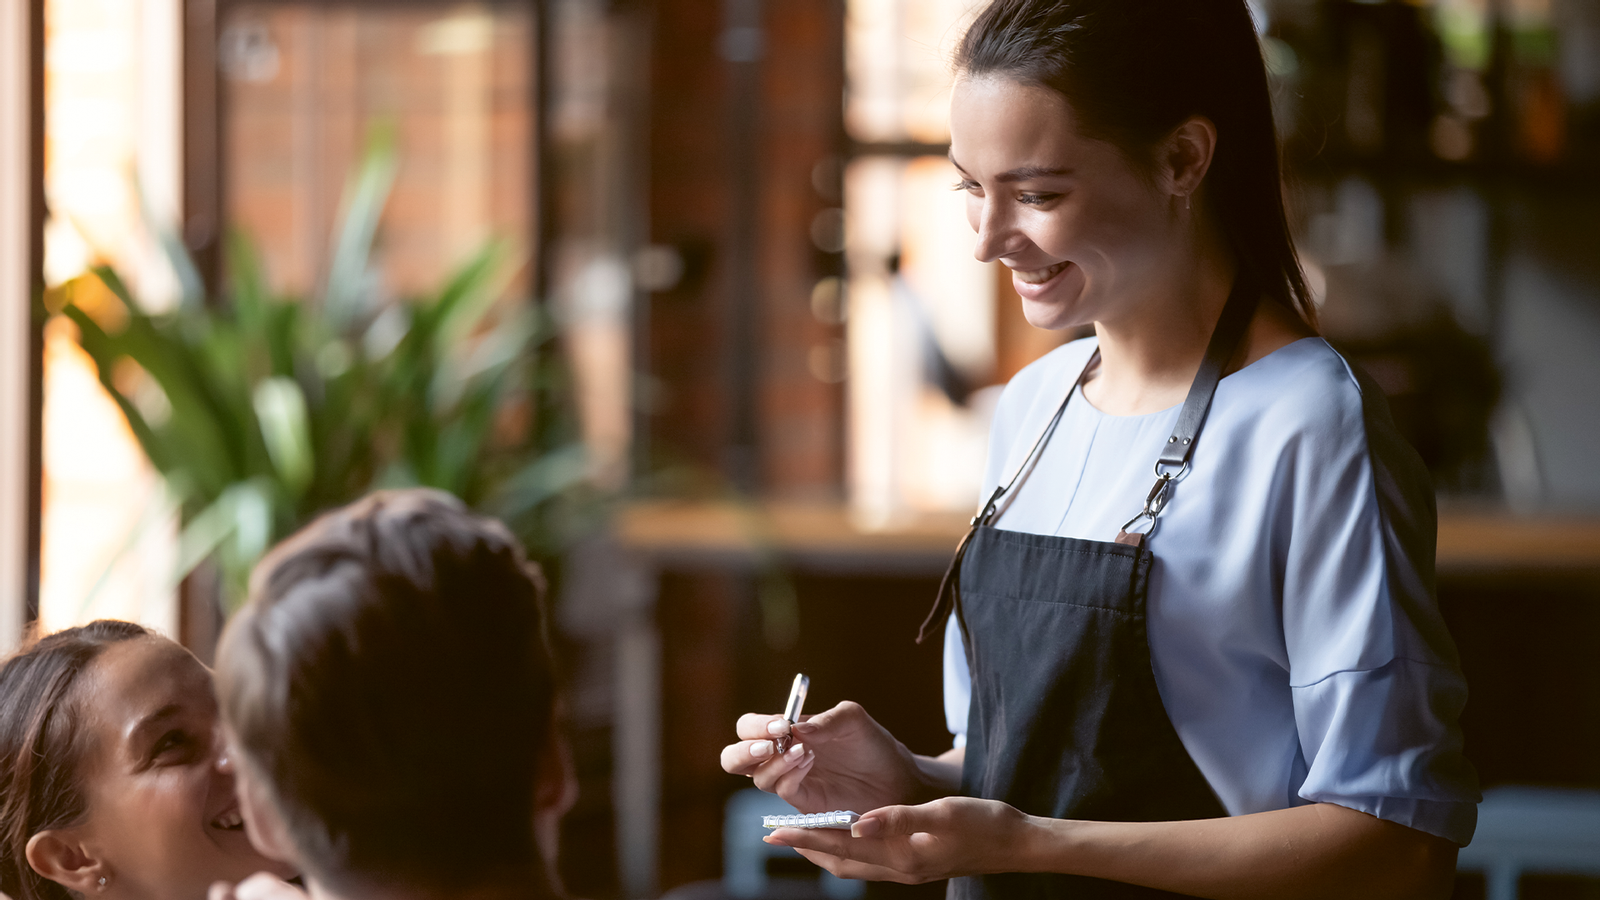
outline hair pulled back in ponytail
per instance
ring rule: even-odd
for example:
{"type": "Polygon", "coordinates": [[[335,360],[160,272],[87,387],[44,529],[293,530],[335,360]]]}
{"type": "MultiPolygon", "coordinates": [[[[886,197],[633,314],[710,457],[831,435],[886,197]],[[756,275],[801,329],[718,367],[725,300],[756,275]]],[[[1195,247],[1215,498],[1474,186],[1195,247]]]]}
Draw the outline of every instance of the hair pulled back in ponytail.
{"type": "Polygon", "coordinates": [[[1070,103],[1086,136],[1110,141],[1135,161],[1148,162],[1151,150],[1190,116],[1205,116],[1217,127],[1217,147],[1207,178],[1210,207],[1245,276],[1254,279],[1267,294],[1315,326],[1316,316],[1287,224],[1282,191],[1279,151],[1263,57],[1245,0],[997,0],[981,11],[956,49],[955,69],[967,77],[998,76],[1055,90],[1070,103]]]}
{"type": "Polygon", "coordinates": [[[5,662],[0,671],[0,840],[5,841],[0,857],[0,891],[15,900],[72,900],[68,889],[35,873],[25,858],[27,842],[38,832],[75,824],[87,811],[78,773],[84,750],[79,729],[75,684],[108,646],[153,634],[142,626],[124,621],[103,620],[51,634],[5,662]]]}

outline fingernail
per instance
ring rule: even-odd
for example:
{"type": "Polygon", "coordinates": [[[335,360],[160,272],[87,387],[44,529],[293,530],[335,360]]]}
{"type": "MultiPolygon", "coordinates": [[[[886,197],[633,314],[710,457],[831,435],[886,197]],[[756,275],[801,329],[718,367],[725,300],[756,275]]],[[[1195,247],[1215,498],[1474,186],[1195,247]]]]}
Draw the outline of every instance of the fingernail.
{"type": "Polygon", "coordinates": [[[767,741],[752,743],[749,751],[751,756],[755,758],[764,758],[772,754],[774,750],[773,742],[767,741]]]}
{"type": "Polygon", "coordinates": [[[786,751],[789,756],[797,758],[806,753],[809,749],[803,744],[797,743],[793,745],[786,751]]]}
{"type": "Polygon", "coordinates": [[[852,825],[851,830],[852,837],[863,838],[868,838],[877,836],[881,830],[881,823],[875,819],[866,819],[858,821],[852,825]]]}
{"type": "Polygon", "coordinates": [[[816,730],[817,726],[809,722],[800,722],[791,726],[791,730],[797,734],[810,734],[816,730]]]}
{"type": "Polygon", "coordinates": [[[771,735],[778,736],[784,735],[788,733],[787,723],[781,719],[774,719],[767,725],[767,730],[771,735]]]}

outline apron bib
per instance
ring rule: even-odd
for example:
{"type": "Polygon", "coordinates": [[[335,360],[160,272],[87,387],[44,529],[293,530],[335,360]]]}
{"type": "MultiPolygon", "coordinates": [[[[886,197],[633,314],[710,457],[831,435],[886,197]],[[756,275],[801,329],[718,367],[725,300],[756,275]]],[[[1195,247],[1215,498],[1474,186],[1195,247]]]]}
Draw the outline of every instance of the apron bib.
{"type": "MultiPolygon", "coordinates": [[[[1005,802],[1026,813],[1050,818],[1139,822],[1223,817],[1227,813],[1178,738],[1160,699],[1153,672],[1147,633],[1147,593],[1153,554],[1144,546],[1173,482],[1183,474],[1224,365],[1231,358],[1253,313],[1257,294],[1240,279],[1227,302],[1173,434],[1155,468],[1157,479],[1141,511],[1109,542],[1005,531],[992,526],[1000,499],[1029,468],[1059,422],[1081,375],[1011,480],[996,489],[958,549],[919,641],[926,638],[953,613],[964,639],[971,678],[971,699],[961,793],[1005,802]],[[1148,519],[1150,532],[1129,531],[1148,519]]],[[[1033,898],[1168,898],[1182,895],[1113,881],[1057,874],[1009,873],[952,879],[949,894],[962,900],[1033,898]]]]}

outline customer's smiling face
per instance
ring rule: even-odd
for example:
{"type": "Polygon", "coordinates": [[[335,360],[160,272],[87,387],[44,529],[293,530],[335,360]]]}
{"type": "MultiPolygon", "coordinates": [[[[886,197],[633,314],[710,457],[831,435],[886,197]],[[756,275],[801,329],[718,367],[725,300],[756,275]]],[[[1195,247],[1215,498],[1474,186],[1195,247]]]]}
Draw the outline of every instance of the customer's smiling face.
{"type": "Polygon", "coordinates": [[[1129,314],[1177,244],[1172,193],[1162,190],[1152,172],[1142,171],[1115,144],[1081,135],[1073,109],[1060,94],[1047,88],[993,75],[961,78],[954,88],[951,111],[951,158],[961,175],[969,221],[977,234],[976,258],[985,262],[998,259],[1010,269],[1028,321],[1039,328],[1059,329],[1129,314]]]}
{"type": "Polygon", "coordinates": [[[254,850],[245,834],[234,794],[234,778],[217,764],[223,750],[217,705],[209,672],[181,646],[156,636],[126,641],[107,648],[75,687],[86,750],[79,773],[87,809],[82,821],[62,830],[98,862],[107,884],[100,889],[96,875],[90,878],[94,897],[161,900],[202,900],[214,880],[237,881],[259,870],[290,874],[254,850]]]}

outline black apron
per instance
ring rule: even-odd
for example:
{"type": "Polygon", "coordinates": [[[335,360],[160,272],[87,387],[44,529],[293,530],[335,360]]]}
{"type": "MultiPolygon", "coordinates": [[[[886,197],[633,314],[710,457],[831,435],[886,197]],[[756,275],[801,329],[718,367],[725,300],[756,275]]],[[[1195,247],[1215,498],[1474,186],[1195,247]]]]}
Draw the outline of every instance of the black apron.
{"type": "MultiPolygon", "coordinates": [[[[1147,520],[1152,531],[1171,484],[1184,472],[1225,363],[1232,357],[1255,308],[1258,293],[1239,280],[1226,304],[1173,434],[1155,468],[1157,478],[1142,510],[1109,542],[1020,533],[993,528],[999,500],[1034,463],[1083,378],[1081,374],[1012,479],[996,489],[956,553],[919,641],[936,632],[953,611],[964,638],[971,677],[971,699],[961,793],[969,796],[1003,801],[1029,814],[1053,818],[1108,821],[1164,821],[1219,817],[1227,814],[1178,737],[1164,709],[1154,678],[1146,628],[1146,598],[1153,557],[1137,527],[1147,520]]],[[[1069,875],[1014,873],[957,878],[949,884],[955,898],[1155,898],[1181,895],[1117,882],[1069,875]]]]}

